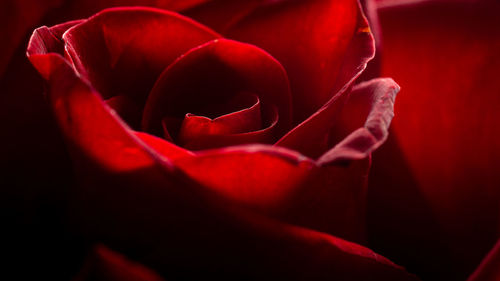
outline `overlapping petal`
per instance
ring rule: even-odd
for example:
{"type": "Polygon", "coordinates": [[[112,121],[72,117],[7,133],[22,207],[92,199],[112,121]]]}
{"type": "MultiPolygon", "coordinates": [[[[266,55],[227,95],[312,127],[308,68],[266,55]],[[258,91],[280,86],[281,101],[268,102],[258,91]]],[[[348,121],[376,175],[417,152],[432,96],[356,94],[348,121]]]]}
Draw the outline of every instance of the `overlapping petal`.
{"type": "Polygon", "coordinates": [[[189,19],[168,11],[150,8],[116,8],[102,11],[84,22],[67,31],[63,36],[66,52],[79,74],[89,80],[92,84],[106,99],[118,95],[124,95],[132,98],[139,104],[144,101],[158,76],[166,67],[181,55],[192,48],[219,37],[215,32],[189,19]]]}
{"type": "Polygon", "coordinates": [[[289,75],[294,103],[294,124],[300,123],[321,107],[342,89],[346,88],[362,70],[369,59],[373,58],[373,40],[368,26],[357,1],[347,0],[337,1],[268,1],[232,25],[225,34],[230,37],[254,44],[264,49],[281,62],[289,75]]]}
{"type": "MultiPolygon", "coordinates": [[[[258,130],[251,130],[247,132],[219,133],[217,139],[212,143],[231,144],[232,139],[233,144],[246,143],[257,141],[259,137],[264,137],[265,142],[271,143],[290,128],[291,118],[291,102],[289,85],[286,73],[278,61],[262,50],[254,46],[225,39],[218,39],[193,49],[186,53],[163,71],[152,90],[146,102],[142,123],[142,130],[158,135],[162,135],[162,120],[169,119],[165,123],[167,127],[177,119],[177,132],[181,129],[181,122],[187,113],[214,118],[242,110],[236,104],[249,99],[253,95],[257,96],[262,107],[262,124],[258,124],[258,130]],[[243,100],[237,97],[244,95],[243,100]],[[257,132],[268,128],[270,128],[266,131],[257,132]]],[[[239,127],[248,121],[248,117],[241,121],[239,127]]],[[[178,139],[176,134],[173,139],[178,139]]],[[[207,142],[206,148],[210,147],[207,142]]]]}
{"type": "Polygon", "coordinates": [[[225,280],[240,276],[262,279],[285,278],[292,280],[327,279],[334,277],[338,280],[416,280],[412,276],[382,257],[361,246],[324,234],[288,225],[247,210],[231,201],[223,198],[198,182],[193,181],[150,147],[145,145],[141,138],[125,125],[87,82],[77,75],[69,63],[59,54],[51,51],[52,35],[43,31],[46,27],[36,32],[31,41],[28,56],[36,68],[47,78],[49,85],[49,99],[57,120],[71,150],[79,182],[78,186],[72,190],[71,211],[71,223],[87,237],[101,241],[156,270],[165,277],[194,278],[211,274],[225,280]]]}

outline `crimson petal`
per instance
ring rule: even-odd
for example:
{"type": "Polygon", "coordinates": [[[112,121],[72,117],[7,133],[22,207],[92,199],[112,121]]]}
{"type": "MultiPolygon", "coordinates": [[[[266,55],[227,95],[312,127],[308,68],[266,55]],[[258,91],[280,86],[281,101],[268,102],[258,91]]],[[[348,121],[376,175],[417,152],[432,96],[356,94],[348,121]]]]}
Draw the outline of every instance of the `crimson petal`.
{"type": "Polygon", "coordinates": [[[353,0],[329,1],[315,0],[313,1],[268,1],[257,9],[233,24],[225,34],[230,38],[254,44],[266,50],[281,62],[289,74],[294,104],[294,125],[304,120],[334,96],[339,91],[349,86],[365,67],[367,62],[374,56],[374,42],[365,18],[357,1],[353,0]]]}
{"type": "Polygon", "coordinates": [[[111,8],[100,12],[74,28],[68,30],[63,37],[66,44],[65,48],[77,71],[84,77],[106,98],[121,95],[128,96],[139,103],[144,102],[145,98],[161,71],[182,54],[192,48],[215,38],[220,37],[215,32],[189,19],[172,12],[151,8],[111,8]]]}
{"type": "Polygon", "coordinates": [[[385,141],[388,135],[389,126],[394,115],[394,104],[396,96],[399,91],[399,86],[390,78],[383,79],[379,78],[358,84],[353,88],[345,107],[343,108],[339,124],[333,128],[331,134],[334,135],[333,142],[340,138],[345,138],[333,148],[320,157],[317,161],[322,165],[329,165],[338,162],[343,162],[366,158],[385,141]]]}
{"type": "Polygon", "coordinates": [[[179,141],[184,148],[197,150],[250,143],[272,143],[275,138],[276,133],[276,129],[279,119],[278,113],[274,105],[266,112],[261,113],[260,108],[260,102],[245,110],[221,116],[212,120],[206,117],[194,116],[191,114],[187,114],[180,128],[179,141]],[[261,114],[264,114],[265,124],[261,119],[261,114]]]}
{"type": "MultiPolygon", "coordinates": [[[[277,125],[275,138],[286,131],[290,126],[291,104],[288,81],[285,71],[277,61],[260,49],[254,46],[225,39],[218,39],[193,49],[185,54],[167,68],[158,79],[146,103],[142,123],[143,130],[160,136],[162,132],[162,121],[165,117],[182,119],[189,111],[198,115],[200,111],[203,115],[220,114],[219,112],[210,112],[222,101],[230,99],[244,92],[251,92],[258,96],[263,107],[276,107],[278,111],[279,121],[277,125]],[[207,105],[215,105],[207,111],[207,105]]],[[[224,108],[217,111],[233,111],[224,108]]]]}
{"type": "Polygon", "coordinates": [[[262,123],[261,120],[261,106],[259,98],[254,95],[249,95],[246,99],[252,104],[243,104],[244,108],[240,110],[217,117],[214,119],[189,113],[185,117],[183,121],[181,130],[189,130],[188,134],[203,135],[213,135],[222,134],[239,133],[253,131],[260,129],[262,123]]]}
{"type": "MultiPolygon", "coordinates": [[[[48,77],[50,87],[49,98],[59,124],[72,150],[75,167],[80,178],[79,185],[73,191],[71,223],[87,237],[99,240],[158,271],[161,275],[186,279],[210,275],[233,280],[235,276],[260,279],[286,278],[290,280],[305,279],[372,280],[416,280],[416,278],[384,258],[363,247],[320,233],[283,224],[246,211],[208,192],[201,186],[185,177],[172,166],[143,144],[111,111],[92,88],[76,74],[70,65],[59,55],[43,48],[29,48],[28,56],[35,66],[48,77]]],[[[36,31],[30,43],[43,46],[43,34],[36,31]]]]}

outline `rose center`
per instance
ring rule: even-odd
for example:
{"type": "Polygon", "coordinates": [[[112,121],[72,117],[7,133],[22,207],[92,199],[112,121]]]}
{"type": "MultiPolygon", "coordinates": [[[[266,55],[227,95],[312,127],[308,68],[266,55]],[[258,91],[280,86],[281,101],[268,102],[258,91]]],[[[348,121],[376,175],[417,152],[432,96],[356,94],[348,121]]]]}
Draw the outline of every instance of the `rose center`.
{"type": "Polygon", "coordinates": [[[266,143],[271,141],[272,132],[278,118],[276,110],[265,110],[262,105],[258,96],[250,93],[241,93],[228,101],[207,105],[203,108],[199,108],[191,113],[187,113],[183,118],[179,118],[167,116],[162,119],[162,124],[164,136],[167,140],[172,141],[186,148],[194,150],[212,148],[251,142],[266,143]],[[228,108],[234,109],[228,113],[228,108]]]}

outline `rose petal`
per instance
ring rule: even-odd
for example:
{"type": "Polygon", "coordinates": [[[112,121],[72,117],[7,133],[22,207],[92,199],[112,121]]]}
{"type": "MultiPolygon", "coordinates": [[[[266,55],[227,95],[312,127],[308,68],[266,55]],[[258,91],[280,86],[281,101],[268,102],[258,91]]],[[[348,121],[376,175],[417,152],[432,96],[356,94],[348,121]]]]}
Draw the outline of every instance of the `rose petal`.
{"type": "Polygon", "coordinates": [[[392,79],[377,79],[357,85],[353,90],[348,103],[342,112],[342,121],[333,133],[340,137],[351,134],[322,157],[316,163],[301,156],[278,148],[270,149],[259,147],[225,149],[202,153],[193,158],[180,159],[175,163],[193,178],[226,197],[281,220],[326,232],[354,241],[363,241],[365,236],[363,223],[366,190],[365,181],[368,171],[370,153],[384,142],[393,113],[394,98],[399,89],[392,79]],[[346,162],[351,164],[343,166],[346,162]],[[358,162],[352,160],[363,160],[358,162]]]}
{"type": "Polygon", "coordinates": [[[500,239],[483,260],[474,272],[466,281],[495,281],[500,279],[500,239]]]}
{"type": "Polygon", "coordinates": [[[389,126],[394,115],[394,103],[396,96],[399,91],[399,86],[390,78],[383,79],[379,78],[364,82],[353,87],[346,105],[343,109],[341,115],[341,122],[331,131],[333,142],[336,143],[336,139],[345,138],[333,148],[318,159],[318,163],[322,165],[330,165],[335,163],[367,158],[376,149],[385,141],[388,135],[389,126]]]}
{"type": "Polygon", "coordinates": [[[363,69],[374,54],[373,41],[369,28],[357,1],[352,0],[332,1],[321,1],[268,1],[263,5],[247,16],[233,24],[225,34],[229,37],[254,44],[264,49],[279,60],[286,69],[290,79],[294,105],[294,119],[295,125],[304,120],[329,100],[340,90],[348,86],[363,69]]]}
{"type": "Polygon", "coordinates": [[[65,8],[64,12],[70,15],[70,18],[76,18],[87,17],[104,9],[112,7],[127,6],[145,6],[158,8],[177,12],[196,7],[196,6],[213,0],[184,0],[180,1],[176,0],[74,0],[64,4],[65,8]]]}
{"type": "Polygon", "coordinates": [[[282,138],[275,145],[291,148],[302,152],[307,151],[307,155],[311,157],[321,157],[318,161],[322,163],[341,161],[347,161],[365,158],[385,141],[388,127],[392,118],[392,110],[394,98],[399,89],[396,83],[390,79],[374,79],[354,87],[350,95],[337,96],[307,120],[282,138]],[[334,149],[326,150],[334,145],[334,149]],[[345,103],[348,108],[343,108],[345,103]]]}
{"type": "Polygon", "coordinates": [[[89,80],[94,87],[106,98],[121,95],[129,96],[140,104],[145,98],[161,71],[182,54],[193,47],[202,44],[219,36],[209,29],[189,19],[172,12],[150,8],[112,8],[100,12],[81,24],[67,31],[63,36],[68,54],[79,73],[89,80]]]}
{"type": "Polygon", "coordinates": [[[344,81],[343,88],[334,96],[320,109],[306,120],[297,126],[275,144],[299,151],[312,158],[318,157],[330,149],[332,144],[329,141],[331,131],[337,124],[340,112],[343,105],[346,101],[348,94],[349,88],[354,79],[359,76],[366,66],[366,63],[373,57],[374,53],[373,37],[367,29],[367,24],[365,18],[360,18],[359,27],[355,34],[352,38],[347,52],[345,55],[345,60],[340,72],[339,81],[344,81]]]}
{"type": "Polygon", "coordinates": [[[141,139],[147,146],[155,150],[157,154],[163,156],[170,161],[174,161],[179,158],[192,157],[195,155],[193,152],[184,149],[170,142],[146,133],[140,132],[135,132],[135,135],[141,139]]]}
{"type": "MultiPolygon", "coordinates": [[[[163,72],[149,95],[144,111],[142,126],[143,130],[160,136],[162,131],[161,120],[166,117],[175,117],[181,120],[185,114],[190,112],[209,115],[214,112],[202,112],[210,105],[217,109],[219,104],[243,92],[250,92],[256,94],[264,107],[274,106],[278,109],[279,119],[276,130],[277,136],[285,131],[290,124],[291,106],[290,96],[287,76],[280,64],[265,52],[255,46],[224,39],[217,39],[186,53],[163,72]]],[[[225,109],[228,113],[235,109],[225,109]]]]}
{"type": "Polygon", "coordinates": [[[163,279],[150,269],[140,264],[130,261],[125,257],[109,249],[103,245],[95,245],[92,250],[86,261],[82,270],[73,281],[97,280],[106,281],[162,281],[163,279]]]}
{"type": "Polygon", "coordinates": [[[500,19],[497,14],[500,8],[497,1],[477,1],[471,4],[460,1],[429,1],[416,5],[408,5],[389,7],[379,11],[383,33],[383,73],[394,77],[404,92],[398,100],[391,138],[374,156],[374,165],[372,169],[369,219],[374,247],[403,263],[427,280],[464,280],[498,239],[500,191],[498,181],[500,162],[500,126],[498,126],[500,102],[500,85],[498,81],[498,70],[500,66],[500,19]]]}
{"type": "Polygon", "coordinates": [[[198,116],[194,114],[188,113],[184,118],[181,130],[190,130],[186,133],[201,135],[212,135],[223,134],[240,133],[258,130],[262,127],[261,116],[260,101],[258,97],[254,95],[248,95],[240,102],[245,107],[234,112],[222,115],[213,119],[208,117],[198,116]]]}
{"type": "MultiPolygon", "coordinates": [[[[254,143],[272,143],[277,135],[276,129],[279,119],[278,113],[275,107],[273,107],[263,113],[265,121],[262,125],[263,128],[253,131],[238,133],[217,134],[207,135],[198,135],[195,137],[188,139],[184,139],[183,147],[196,150],[213,148],[236,145],[254,143]]],[[[181,142],[183,141],[181,136],[181,142]]]]}
{"type": "Polygon", "coordinates": [[[174,163],[192,178],[203,183],[212,190],[223,196],[268,216],[294,224],[303,226],[330,233],[343,238],[359,242],[364,241],[365,235],[364,231],[365,179],[368,172],[368,161],[358,163],[348,166],[340,166],[320,167],[313,161],[295,152],[276,147],[253,145],[199,152],[195,157],[187,158],[180,158],[174,163]]]}
{"type": "MultiPolygon", "coordinates": [[[[291,280],[311,278],[318,280],[334,277],[338,280],[417,280],[410,275],[384,258],[363,247],[323,234],[283,224],[249,212],[220,198],[184,176],[142,144],[122,122],[112,112],[92,89],[76,74],[68,63],[59,54],[28,52],[29,59],[41,70],[52,69],[48,74],[50,87],[49,98],[62,131],[72,149],[74,162],[79,177],[79,185],[73,190],[73,196],[68,205],[72,209],[70,222],[87,237],[102,241],[138,261],[152,267],[166,277],[190,279],[209,275],[224,279],[232,279],[236,276],[255,279],[284,278],[291,280]]],[[[32,39],[33,43],[44,35],[38,33],[32,39]]]]}

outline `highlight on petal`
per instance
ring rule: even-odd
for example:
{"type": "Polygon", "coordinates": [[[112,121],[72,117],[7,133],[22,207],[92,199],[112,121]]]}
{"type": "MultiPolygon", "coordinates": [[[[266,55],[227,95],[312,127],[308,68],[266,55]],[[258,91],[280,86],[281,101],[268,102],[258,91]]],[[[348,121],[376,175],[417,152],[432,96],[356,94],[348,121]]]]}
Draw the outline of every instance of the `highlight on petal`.
{"type": "Polygon", "coordinates": [[[237,111],[219,116],[213,119],[209,118],[210,117],[199,116],[190,113],[186,114],[181,126],[180,137],[183,138],[191,138],[185,135],[211,135],[230,134],[248,132],[258,130],[261,128],[261,105],[258,96],[249,94],[251,95],[242,95],[236,103],[242,105],[243,108],[237,111]]]}
{"type": "Polygon", "coordinates": [[[383,79],[379,78],[364,82],[353,87],[346,105],[342,111],[341,124],[331,133],[340,136],[350,131],[353,132],[333,148],[318,159],[319,165],[327,165],[339,162],[361,159],[366,158],[385,141],[388,135],[389,126],[394,115],[394,103],[396,96],[399,91],[399,86],[390,78],[383,79]]]}
{"type": "Polygon", "coordinates": [[[321,157],[318,161],[323,164],[353,160],[365,158],[385,141],[389,124],[393,115],[393,104],[395,96],[400,89],[392,79],[374,79],[355,86],[351,91],[343,96],[337,96],[328,103],[320,110],[277,142],[276,146],[282,146],[297,150],[311,157],[321,157]],[[326,149],[335,145],[333,149],[326,149]]]}
{"type": "Polygon", "coordinates": [[[84,22],[67,31],[63,37],[67,54],[73,63],[79,74],[88,79],[104,98],[108,98],[118,95],[125,95],[135,100],[138,104],[142,104],[148,93],[161,71],[186,51],[220,36],[204,26],[176,13],[160,9],[135,7],[133,8],[112,8],[101,11],[84,22]]]}
{"type": "Polygon", "coordinates": [[[314,162],[292,151],[284,149],[261,145],[246,145],[198,152],[196,157],[178,159],[175,164],[192,178],[203,183],[213,190],[234,201],[242,203],[253,208],[260,209],[267,213],[280,212],[288,198],[293,195],[294,190],[304,184],[315,165],[314,162]]]}
{"type": "Polygon", "coordinates": [[[367,22],[357,0],[328,1],[314,0],[312,1],[267,1],[241,19],[236,20],[224,34],[230,38],[254,44],[264,49],[281,62],[289,75],[294,105],[294,125],[298,124],[319,109],[335,95],[350,85],[366,66],[366,63],[374,56],[374,42],[367,22]]]}
{"type": "Polygon", "coordinates": [[[263,214],[292,224],[306,227],[328,233],[352,241],[363,242],[366,236],[364,225],[365,207],[365,180],[368,172],[369,162],[363,161],[347,166],[319,167],[317,163],[295,152],[283,148],[261,145],[244,145],[220,149],[203,151],[198,152],[195,157],[178,158],[174,164],[191,178],[202,183],[209,189],[239,205],[244,206],[263,214]]]}
{"type": "Polygon", "coordinates": [[[27,54],[30,60],[44,78],[48,80],[50,87],[49,99],[60,127],[71,146],[90,158],[97,159],[98,164],[107,169],[117,171],[128,170],[150,165],[154,163],[151,153],[117,116],[110,109],[102,100],[99,94],[80,78],[66,60],[58,52],[57,40],[47,27],[42,27],[35,31],[30,41],[27,54]]]}
{"type": "Polygon", "coordinates": [[[225,39],[218,39],[189,51],[164,70],[158,79],[149,96],[145,106],[141,129],[156,135],[166,134],[163,129],[167,130],[170,137],[176,142],[180,136],[181,142],[192,143],[192,148],[208,148],[216,146],[262,141],[270,144],[289,128],[291,120],[291,102],[287,75],[279,63],[264,51],[252,45],[225,39]],[[240,129],[224,132],[215,130],[214,123],[204,122],[204,124],[210,124],[211,134],[200,132],[201,121],[200,117],[212,118],[217,123],[230,117],[234,120],[239,120],[237,125],[240,129]],[[260,114],[255,113],[247,102],[254,96],[258,97],[260,114]],[[250,122],[252,126],[242,131],[245,122],[250,122]],[[197,135],[204,139],[203,141],[192,138],[197,135]],[[192,127],[195,123],[198,128],[197,134],[192,127]],[[254,112],[243,119],[244,113],[254,112]],[[203,147],[198,147],[197,142],[203,147]],[[240,111],[245,108],[249,110],[240,111]]]}

